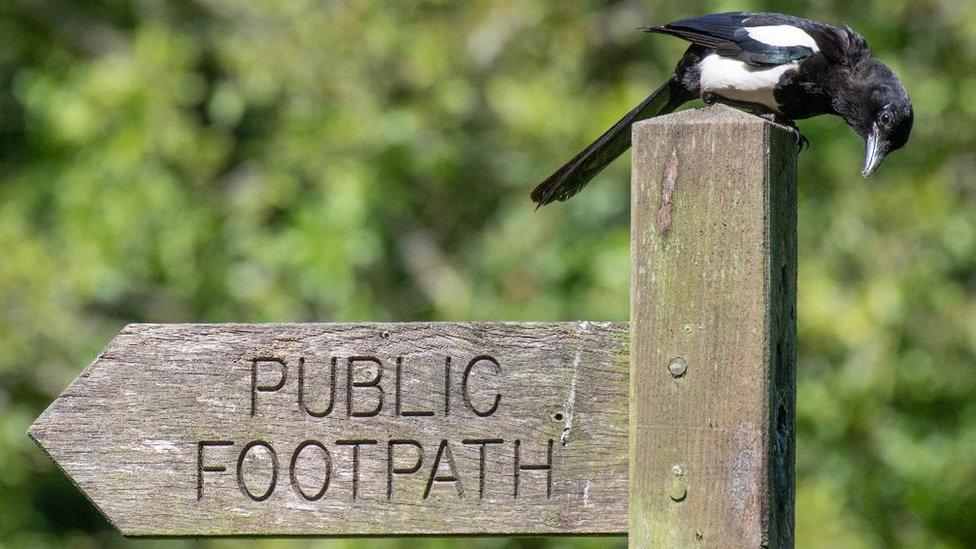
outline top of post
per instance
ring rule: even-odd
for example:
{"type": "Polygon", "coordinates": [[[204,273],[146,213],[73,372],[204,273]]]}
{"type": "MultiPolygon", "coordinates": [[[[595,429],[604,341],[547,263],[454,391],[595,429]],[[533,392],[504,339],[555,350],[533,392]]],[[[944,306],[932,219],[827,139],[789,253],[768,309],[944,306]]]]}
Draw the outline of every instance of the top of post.
{"type": "Polygon", "coordinates": [[[702,109],[690,109],[652,118],[635,123],[635,126],[666,124],[740,124],[760,126],[768,125],[777,127],[781,126],[763,118],[723,104],[717,103],[702,109]]]}
{"type": "Polygon", "coordinates": [[[636,122],[631,129],[636,141],[637,136],[654,128],[659,129],[664,126],[695,126],[712,125],[735,126],[752,129],[768,136],[778,134],[784,136],[793,134],[794,130],[786,126],[767,119],[723,104],[714,104],[705,108],[685,110],[636,122]]]}

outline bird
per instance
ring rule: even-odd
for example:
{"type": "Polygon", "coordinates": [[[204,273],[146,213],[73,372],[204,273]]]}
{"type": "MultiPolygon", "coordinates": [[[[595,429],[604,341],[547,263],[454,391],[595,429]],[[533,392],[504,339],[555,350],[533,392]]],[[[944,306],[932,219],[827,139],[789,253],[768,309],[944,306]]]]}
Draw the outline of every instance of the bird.
{"type": "Polygon", "coordinates": [[[865,178],[874,173],[889,153],[906,145],[914,122],[912,103],[903,84],[892,70],[874,57],[864,37],[846,25],[834,26],[791,15],[776,13],[727,12],[700,16],[662,25],[639,27],[640,31],[670,35],[691,43],[666,82],[587,147],[552,174],[530,193],[537,208],[573,197],[631,145],[631,125],[637,121],[666,114],[697,98],[708,104],[722,103],[785,125],[793,130],[800,148],[809,143],[794,121],[826,114],[841,116],[865,143],[865,154],[861,173],[865,178]]]}

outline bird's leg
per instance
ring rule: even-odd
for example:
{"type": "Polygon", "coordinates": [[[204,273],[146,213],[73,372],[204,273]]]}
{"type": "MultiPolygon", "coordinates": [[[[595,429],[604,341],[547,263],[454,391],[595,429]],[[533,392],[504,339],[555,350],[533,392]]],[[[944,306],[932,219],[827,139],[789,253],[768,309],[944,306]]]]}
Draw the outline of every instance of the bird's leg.
{"type": "Polygon", "coordinates": [[[765,119],[777,124],[787,127],[793,131],[795,142],[799,147],[801,151],[805,147],[809,147],[810,144],[808,139],[800,130],[793,120],[770,110],[757,114],[765,119]]]}
{"type": "Polygon", "coordinates": [[[742,101],[732,100],[710,92],[703,92],[700,98],[707,104],[721,103],[763,118],[774,123],[785,126],[793,130],[795,141],[801,151],[805,146],[809,146],[809,141],[798,128],[793,120],[782,115],[761,104],[742,101]]]}
{"type": "Polygon", "coordinates": [[[748,113],[766,118],[766,114],[775,114],[769,108],[760,104],[730,99],[710,92],[706,92],[701,95],[702,100],[707,104],[720,103],[748,113]]]}
{"type": "Polygon", "coordinates": [[[795,141],[801,152],[804,147],[809,147],[810,143],[807,137],[802,133],[793,120],[784,116],[774,113],[772,113],[773,118],[769,119],[773,122],[787,127],[793,130],[795,141]]]}

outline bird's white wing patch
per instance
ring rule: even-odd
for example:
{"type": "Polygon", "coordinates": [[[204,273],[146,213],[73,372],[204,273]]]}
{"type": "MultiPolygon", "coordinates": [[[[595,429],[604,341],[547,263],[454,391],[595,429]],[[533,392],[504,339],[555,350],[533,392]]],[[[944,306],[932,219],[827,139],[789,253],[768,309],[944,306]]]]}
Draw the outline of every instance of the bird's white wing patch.
{"type": "Polygon", "coordinates": [[[773,46],[787,47],[792,46],[804,46],[813,50],[813,52],[819,52],[819,48],[815,40],[808,33],[801,29],[790,25],[772,25],[769,26],[744,27],[749,37],[757,41],[773,46]]]}
{"type": "Polygon", "coordinates": [[[779,106],[774,96],[775,87],[784,73],[797,67],[797,62],[773,66],[752,66],[733,58],[724,57],[716,53],[704,57],[699,65],[701,73],[700,80],[701,91],[714,93],[731,100],[761,104],[779,112],[779,106]]]}

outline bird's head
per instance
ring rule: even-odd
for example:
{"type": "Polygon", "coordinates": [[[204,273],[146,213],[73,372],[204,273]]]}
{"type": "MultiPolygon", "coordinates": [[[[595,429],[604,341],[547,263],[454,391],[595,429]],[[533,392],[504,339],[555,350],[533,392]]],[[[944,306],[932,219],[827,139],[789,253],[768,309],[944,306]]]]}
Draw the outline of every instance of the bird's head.
{"type": "Polygon", "coordinates": [[[872,58],[868,57],[857,64],[852,74],[848,93],[841,98],[836,110],[866,143],[866,149],[862,175],[866,178],[875,171],[889,153],[904,146],[911,132],[914,116],[911,102],[906,90],[896,75],[884,64],[872,58]]]}

